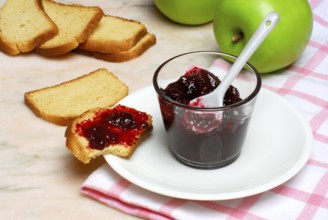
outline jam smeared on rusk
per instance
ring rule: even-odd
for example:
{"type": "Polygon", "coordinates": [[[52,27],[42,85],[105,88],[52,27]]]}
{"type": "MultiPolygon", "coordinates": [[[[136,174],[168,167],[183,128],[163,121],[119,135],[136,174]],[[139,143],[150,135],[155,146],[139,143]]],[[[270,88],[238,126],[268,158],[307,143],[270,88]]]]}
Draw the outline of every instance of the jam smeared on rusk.
{"type": "MultiPolygon", "coordinates": [[[[169,84],[163,91],[165,95],[169,97],[173,100],[183,104],[189,104],[190,101],[196,98],[207,94],[213,91],[221,82],[219,78],[210,72],[204,69],[200,68],[196,66],[193,66],[182,76],[175,82],[169,84]]],[[[227,91],[224,98],[224,105],[229,105],[241,101],[238,90],[234,87],[230,86],[227,91]]]]}
{"type": "MultiPolygon", "coordinates": [[[[185,109],[159,97],[160,105],[166,131],[168,143],[175,156],[181,161],[188,165],[199,168],[218,167],[226,165],[238,158],[243,141],[246,134],[247,126],[249,119],[247,115],[244,118],[244,107],[239,107],[232,109],[227,109],[220,113],[216,114],[212,112],[204,112],[185,109]],[[207,164],[215,164],[212,166],[207,166],[207,164]]],[[[218,77],[206,70],[196,67],[192,67],[182,76],[176,81],[169,84],[166,88],[162,88],[162,92],[173,100],[180,103],[188,105],[191,100],[207,94],[213,91],[221,82],[218,77]]],[[[230,86],[224,97],[224,105],[227,106],[241,101],[238,90],[234,87],[230,86]]]]}
{"type": "Polygon", "coordinates": [[[118,105],[113,108],[104,110],[97,112],[93,118],[89,120],[85,120],[77,125],[77,133],[82,136],[86,138],[89,142],[89,148],[101,150],[105,148],[110,145],[119,144],[126,146],[133,145],[136,139],[142,132],[148,128],[148,116],[146,113],[135,110],[137,109],[130,108],[122,105],[118,105]]]}

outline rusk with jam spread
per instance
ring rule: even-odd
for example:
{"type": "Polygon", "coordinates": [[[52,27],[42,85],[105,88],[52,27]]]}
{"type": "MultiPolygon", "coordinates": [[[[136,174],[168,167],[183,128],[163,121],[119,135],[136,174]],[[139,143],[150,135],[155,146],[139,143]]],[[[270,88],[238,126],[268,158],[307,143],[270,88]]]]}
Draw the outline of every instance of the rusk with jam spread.
{"type": "Polygon", "coordinates": [[[131,157],[142,137],[152,129],[152,116],[146,113],[133,108],[122,105],[117,105],[113,107],[103,108],[96,108],[88,111],[78,117],[73,121],[72,125],[67,128],[66,133],[66,145],[73,155],[85,164],[90,162],[91,159],[106,154],[111,154],[127,158],[131,157]]]}

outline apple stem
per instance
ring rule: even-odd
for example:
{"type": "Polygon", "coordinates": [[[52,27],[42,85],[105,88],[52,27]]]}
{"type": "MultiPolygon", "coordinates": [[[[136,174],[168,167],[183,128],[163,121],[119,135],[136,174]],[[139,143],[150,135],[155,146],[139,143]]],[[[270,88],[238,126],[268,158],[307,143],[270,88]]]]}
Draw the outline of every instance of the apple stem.
{"type": "Polygon", "coordinates": [[[235,43],[241,39],[243,38],[243,32],[242,34],[241,32],[237,34],[232,36],[232,39],[231,39],[233,43],[235,43]]]}

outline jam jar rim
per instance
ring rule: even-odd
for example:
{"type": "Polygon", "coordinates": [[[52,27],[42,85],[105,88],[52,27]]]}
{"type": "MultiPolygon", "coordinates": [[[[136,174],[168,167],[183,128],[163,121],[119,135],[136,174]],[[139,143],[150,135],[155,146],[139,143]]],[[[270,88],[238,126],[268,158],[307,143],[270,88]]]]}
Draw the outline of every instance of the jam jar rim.
{"type": "Polygon", "coordinates": [[[186,109],[198,111],[221,111],[230,109],[247,104],[248,103],[255,99],[259,92],[261,88],[262,84],[262,80],[260,75],[253,65],[252,66],[248,61],[245,65],[253,71],[256,77],[256,82],[257,80],[256,86],[252,93],[245,98],[238,102],[226,106],[218,107],[200,107],[188,105],[178,102],[165,95],[162,91],[157,82],[157,78],[160,71],[166,64],[179,57],[192,54],[201,53],[215,54],[216,55],[229,57],[237,60],[237,56],[231,55],[231,54],[213,51],[191,51],[193,52],[188,52],[177,55],[165,61],[156,69],[154,74],[153,77],[153,85],[158,96],[159,96],[166,101],[171,103],[175,105],[186,109]]]}

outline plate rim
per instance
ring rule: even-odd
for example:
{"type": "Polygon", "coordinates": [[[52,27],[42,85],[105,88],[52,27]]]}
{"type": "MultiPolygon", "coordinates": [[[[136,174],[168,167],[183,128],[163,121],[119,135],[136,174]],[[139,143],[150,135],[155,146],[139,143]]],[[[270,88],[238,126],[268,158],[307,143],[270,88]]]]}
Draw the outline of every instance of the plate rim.
{"type": "MultiPolygon", "coordinates": [[[[305,142],[303,147],[303,151],[291,167],[279,177],[269,181],[264,184],[254,187],[257,189],[246,189],[241,191],[211,194],[206,194],[191,192],[183,192],[157,186],[142,179],[137,177],[127,170],[119,162],[122,158],[109,154],[103,156],[110,167],[120,176],[134,184],[144,189],[158,194],[175,198],[204,201],[224,200],[237,199],[262,193],[284,183],[296,175],[305,165],[309,159],[312,151],[313,134],[309,124],[305,119],[305,118],[298,109],[281,96],[265,88],[261,88],[260,95],[266,95],[262,93],[268,93],[274,96],[286,105],[293,111],[304,126],[305,132],[304,138],[305,142]]],[[[124,104],[128,100],[139,94],[149,90],[155,91],[152,86],[148,86],[134,92],[121,100],[118,104],[124,104]]]]}

